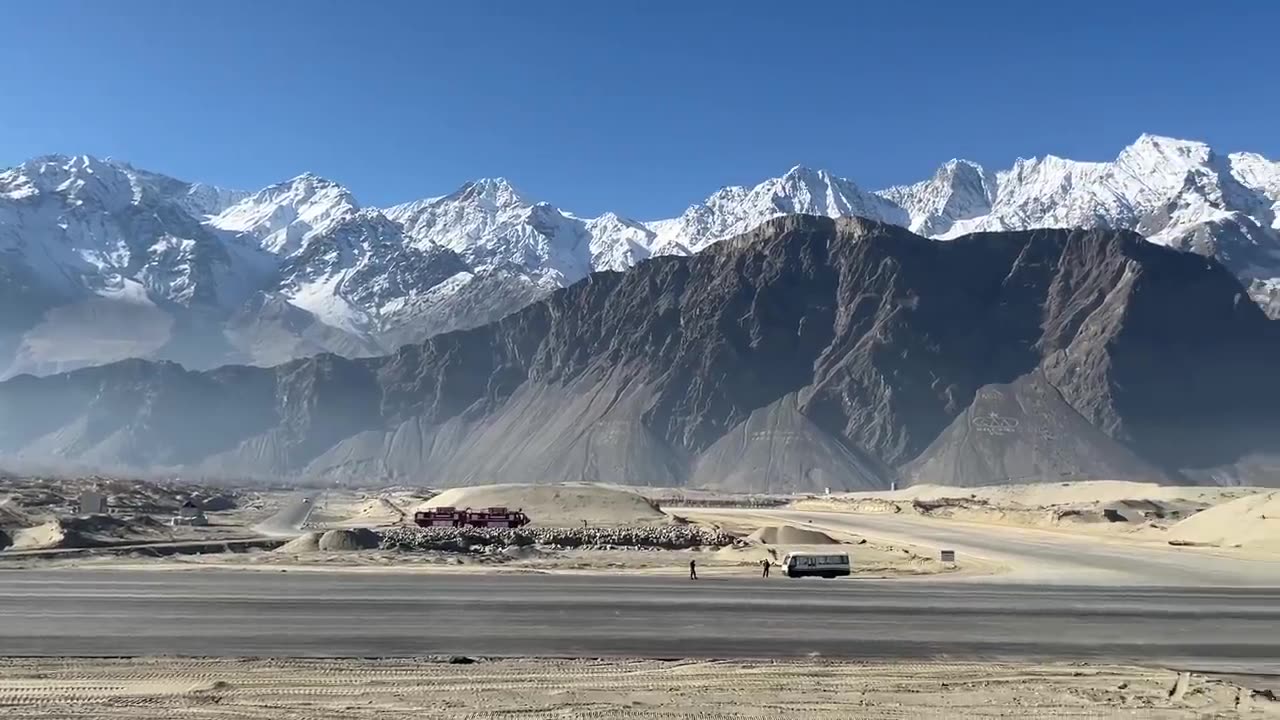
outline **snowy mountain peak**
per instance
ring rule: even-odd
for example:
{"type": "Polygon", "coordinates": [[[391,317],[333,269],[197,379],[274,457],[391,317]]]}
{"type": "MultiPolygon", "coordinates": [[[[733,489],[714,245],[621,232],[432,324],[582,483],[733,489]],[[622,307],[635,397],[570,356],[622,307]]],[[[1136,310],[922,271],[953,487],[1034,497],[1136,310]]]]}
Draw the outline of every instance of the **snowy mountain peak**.
{"type": "Polygon", "coordinates": [[[1144,133],[1121,153],[1122,157],[1127,153],[1157,154],[1167,158],[1193,158],[1202,162],[1207,161],[1213,152],[1209,145],[1201,141],[1187,140],[1152,134],[1144,133]]]}
{"type": "Polygon", "coordinates": [[[942,165],[935,176],[960,177],[966,176],[971,177],[984,175],[986,172],[982,165],[978,163],[964,159],[957,158],[953,158],[942,165]]]}
{"type": "Polygon", "coordinates": [[[780,177],[768,179],[750,189],[739,186],[724,187],[702,203],[691,206],[678,218],[648,223],[647,227],[656,234],[652,250],[655,255],[696,253],[722,239],[747,232],[768,219],[785,214],[807,214],[831,217],[854,215],[906,225],[906,214],[893,203],[861,190],[855,183],[827,172],[797,164],[780,177]]]}
{"type": "Polygon", "coordinates": [[[184,207],[195,217],[203,219],[218,215],[233,205],[247,198],[251,193],[200,183],[191,184],[183,202],[184,207]]]}
{"type": "Polygon", "coordinates": [[[1244,185],[1263,194],[1273,201],[1280,203],[1280,162],[1274,162],[1256,153],[1234,153],[1229,156],[1229,161],[1233,176],[1244,185]]]}
{"type": "Polygon", "coordinates": [[[295,306],[306,310],[329,326],[361,336],[377,327],[377,320],[455,276],[468,271],[467,266],[453,253],[442,248],[418,249],[405,245],[402,226],[375,209],[364,209],[349,213],[307,239],[303,248],[287,260],[281,271],[280,293],[295,306]]]}
{"type": "Polygon", "coordinates": [[[1219,156],[1206,143],[1144,134],[1109,162],[1081,162],[1052,155],[1015,161],[1012,167],[993,176],[974,165],[966,169],[948,164],[927,182],[884,190],[880,194],[908,211],[911,229],[934,238],[948,238],[969,232],[1013,230],[1047,227],[1124,228],[1139,232],[1152,242],[1215,256],[1244,279],[1280,276],[1280,205],[1272,188],[1280,188],[1275,165],[1261,157],[1219,156]]]}
{"type": "Polygon", "coordinates": [[[591,238],[591,267],[596,270],[623,271],[651,256],[656,232],[642,223],[624,218],[612,212],[607,213],[585,222],[585,230],[591,238]]]}
{"type": "Polygon", "coordinates": [[[380,210],[363,208],[343,185],[310,172],[250,194],[185,182],[114,160],[84,155],[40,157],[0,172],[0,278],[15,279],[0,287],[13,331],[0,337],[0,347],[20,348],[0,359],[0,374],[65,368],[128,356],[164,357],[203,366],[229,360],[217,350],[230,340],[241,354],[231,359],[275,362],[322,350],[351,354],[373,353],[438,332],[485,323],[596,270],[624,270],[657,254],[692,254],[783,214],[854,215],[906,227],[941,240],[971,232],[1060,227],[1131,228],[1151,241],[1215,257],[1253,287],[1250,293],[1280,315],[1280,163],[1250,152],[1220,156],[1204,143],[1144,134],[1108,162],[1081,162],[1051,155],[1019,160],[998,173],[961,158],[945,162],[923,181],[870,193],[832,172],[799,164],[752,186],[725,186],[674,218],[640,223],[612,212],[588,219],[530,199],[503,178],[475,179],[450,193],[380,210]],[[82,338],[100,331],[100,303],[119,303],[152,320],[130,320],[107,333],[141,332],[137,343],[112,336],[89,352],[82,338]]]}
{"type": "Polygon", "coordinates": [[[630,228],[647,229],[643,223],[623,217],[612,211],[608,211],[597,217],[587,220],[587,224],[594,227],[607,228],[630,228]]]}
{"type": "Polygon", "coordinates": [[[826,181],[833,176],[826,170],[812,168],[802,164],[798,164],[791,167],[782,177],[783,182],[794,181],[826,181]]]}
{"type": "Polygon", "coordinates": [[[277,255],[287,255],[296,251],[311,235],[325,231],[359,210],[360,206],[349,190],[335,182],[307,172],[285,182],[270,186],[244,199],[209,220],[211,225],[225,231],[249,235],[257,238],[264,250],[277,255]]]}
{"type": "Polygon", "coordinates": [[[500,178],[485,178],[468,182],[448,197],[459,202],[472,203],[484,203],[493,208],[504,208],[526,206],[535,204],[518,191],[507,179],[500,178]]]}
{"type": "Polygon", "coordinates": [[[774,206],[782,212],[836,216],[857,213],[852,211],[865,205],[864,193],[851,181],[837,177],[825,170],[817,170],[799,165],[792,168],[770,187],[774,206]]]}
{"type": "Polygon", "coordinates": [[[86,155],[47,155],[26,161],[20,165],[0,173],[0,197],[15,200],[56,197],[69,206],[118,212],[131,205],[173,202],[197,217],[215,214],[245,197],[247,193],[199,183],[188,183],[160,174],[137,169],[128,163],[86,155]]]}
{"type": "Polygon", "coordinates": [[[447,196],[397,205],[384,211],[389,218],[402,224],[410,245],[422,251],[441,246],[455,252],[477,271],[517,271],[527,274],[534,283],[548,288],[574,282],[591,272],[591,239],[583,221],[565,213],[549,203],[531,201],[504,178],[473,180],[447,196]]]}
{"type": "Polygon", "coordinates": [[[996,180],[980,164],[960,159],[952,159],[944,164],[930,179],[911,185],[892,187],[877,193],[904,209],[909,217],[908,227],[919,234],[931,236],[948,234],[956,223],[979,217],[989,212],[996,195],[996,180]]]}
{"type": "Polygon", "coordinates": [[[50,155],[30,160],[0,176],[0,191],[8,198],[14,200],[39,196],[57,196],[72,206],[87,205],[117,212],[135,202],[140,194],[137,176],[127,166],[104,161],[88,155],[66,156],[50,155]]]}
{"type": "Polygon", "coordinates": [[[275,188],[290,188],[305,192],[321,192],[327,189],[335,189],[340,192],[350,194],[340,183],[320,175],[310,172],[305,172],[284,182],[269,187],[268,189],[275,188]]]}
{"type": "Polygon", "coordinates": [[[1216,159],[1212,149],[1204,143],[1144,134],[1131,145],[1122,150],[1114,164],[1116,169],[1148,188],[1156,190],[1181,187],[1188,173],[1196,170],[1207,171],[1212,169],[1216,159]]]}

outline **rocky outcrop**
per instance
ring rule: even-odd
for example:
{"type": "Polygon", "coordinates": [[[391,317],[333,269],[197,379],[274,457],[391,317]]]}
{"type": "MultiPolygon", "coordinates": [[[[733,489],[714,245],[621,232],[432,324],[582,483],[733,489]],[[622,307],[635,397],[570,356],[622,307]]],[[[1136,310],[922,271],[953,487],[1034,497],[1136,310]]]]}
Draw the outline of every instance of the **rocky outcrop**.
{"type": "Polygon", "coordinates": [[[1173,477],[1183,468],[1210,468],[1280,445],[1280,383],[1271,365],[1280,354],[1280,335],[1232,275],[1213,260],[1152,245],[1131,232],[1053,230],[973,235],[938,244],[891,225],[863,220],[789,216],[692,257],[657,257],[625,273],[597,273],[493,324],[438,336],[385,357],[354,360],[324,355],[267,369],[236,367],[191,373],[171,364],[132,361],[45,378],[20,377],[0,385],[0,454],[131,465],[194,468],[209,474],[343,476],[441,485],[581,481],[673,485],[693,483],[747,490],[887,487],[896,470],[922,453],[973,403],[981,387],[1009,383],[1034,372],[1092,429],[1173,477]]]}

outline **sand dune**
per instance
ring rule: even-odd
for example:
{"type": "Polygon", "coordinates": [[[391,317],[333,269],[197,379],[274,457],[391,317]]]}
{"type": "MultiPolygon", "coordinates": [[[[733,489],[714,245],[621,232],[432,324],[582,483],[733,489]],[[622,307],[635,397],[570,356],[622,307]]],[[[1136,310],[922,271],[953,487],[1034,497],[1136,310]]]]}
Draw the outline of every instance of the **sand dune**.
{"type": "Polygon", "coordinates": [[[1214,506],[1267,492],[1261,488],[1239,487],[1166,486],[1149,483],[1115,481],[1078,481],[1035,485],[998,485],[967,488],[926,485],[913,486],[901,490],[842,494],[798,501],[793,505],[799,509],[825,509],[863,514],[904,513],[940,519],[1110,534],[1139,534],[1154,540],[1163,540],[1168,529],[1214,506]]]}
{"type": "Polygon", "coordinates": [[[18,530],[31,524],[25,512],[24,512],[8,499],[0,500],[0,550],[4,550],[13,544],[13,536],[18,530]]]}
{"type": "Polygon", "coordinates": [[[839,544],[839,541],[820,531],[810,530],[789,525],[769,526],[760,528],[749,535],[748,539],[757,542],[770,545],[820,545],[839,544]]]}
{"type": "Polygon", "coordinates": [[[364,528],[356,529],[338,529],[326,531],[319,539],[317,544],[320,551],[331,552],[352,551],[374,549],[378,547],[380,539],[376,532],[364,528]]]}
{"type": "Polygon", "coordinates": [[[324,533],[313,531],[304,533],[276,549],[274,552],[285,554],[311,553],[319,551],[319,541],[324,533]]]}
{"type": "Polygon", "coordinates": [[[996,502],[1015,503],[1026,506],[1047,506],[1089,502],[1116,502],[1126,500],[1171,501],[1185,500],[1212,504],[1264,491],[1260,488],[1159,485],[1155,483],[1107,480],[1019,485],[996,485],[962,488],[933,485],[919,485],[892,492],[860,493],[856,495],[892,499],[926,500],[964,497],[996,502]]]}
{"type": "Polygon", "coordinates": [[[1171,542],[1240,548],[1280,553],[1280,490],[1241,497],[1206,510],[1175,525],[1170,529],[1169,538],[1171,542]]]}
{"type": "Polygon", "coordinates": [[[167,528],[154,519],[145,516],[126,518],[102,515],[80,517],[60,518],[14,532],[12,549],[21,550],[94,547],[121,543],[154,541],[170,539],[172,535],[167,528]]]}

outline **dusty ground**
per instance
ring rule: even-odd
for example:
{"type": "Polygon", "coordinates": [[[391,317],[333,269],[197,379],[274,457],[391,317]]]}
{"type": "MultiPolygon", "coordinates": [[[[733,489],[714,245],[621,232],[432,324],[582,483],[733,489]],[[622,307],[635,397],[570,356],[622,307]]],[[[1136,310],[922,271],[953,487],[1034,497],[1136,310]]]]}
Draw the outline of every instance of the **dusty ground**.
{"type": "MultiPolygon", "coordinates": [[[[116,552],[110,557],[26,558],[0,552],[1,567],[144,565],[160,568],[216,566],[255,569],[381,568],[420,571],[584,572],[588,571],[684,574],[693,558],[705,572],[751,573],[764,558],[780,561],[787,551],[819,549],[805,544],[760,542],[761,519],[728,519],[710,509],[669,508],[678,519],[662,513],[648,500],[627,489],[585,485],[543,486],[508,485],[449,490],[437,495],[424,488],[330,489],[318,499],[308,521],[308,528],[386,528],[410,522],[414,510],[424,505],[485,506],[496,504],[525,509],[539,526],[578,526],[585,521],[592,526],[647,525],[686,521],[716,526],[750,541],[745,547],[691,551],[600,549],[496,548],[489,554],[365,550],[349,552],[298,552],[296,547],[277,551],[224,552],[151,558],[144,552],[116,552]]],[[[914,487],[895,492],[855,493],[796,501],[793,507],[865,514],[895,514],[932,520],[1093,535],[1113,543],[1194,546],[1195,550],[1269,556],[1280,551],[1280,493],[1258,488],[1169,487],[1138,483],[1097,481],[979,488],[914,487]]],[[[292,494],[287,490],[231,490],[235,508],[209,513],[211,527],[171,529],[158,523],[183,493],[210,491],[152,483],[116,484],[116,503],[151,509],[150,522],[144,515],[113,537],[105,533],[97,542],[210,540],[256,535],[252,524],[273,513],[292,494]]],[[[956,568],[938,563],[935,548],[913,545],[914,540],[838,533],[836,538],[853,557],[854,572],[867,578],[956,572],[956,568]]],[[[19,514],[32,523],[40,507],[64,509],[75,495],[74,482],[53,493],[47,486],[29,487],[17,494],[10,488],[0,509],[16,508],[15,496],[25,501],[19,514]]],[[[1000,572],[999,565],[970,560],[961,571],[965,574],[1000,572]]]]}
{"type": "MultiPolygon", "coordinates": [[[[772,543],[748,537],[762,528],[761,521],[710,519],[680,511],[690,521],[720,527],[743,538],[742,546],[688,550],[614,549],[497,548],[491,554],[378,550],[318,551],[314,543],[294,542],[273,551],[213,552],[152,557],[141,551],[88,556],[27,558],[0,556],[0,567],[132,567],[162,569],[210,567],[274,570],[346,570],[379,569],[412,572],[592,572],[660,574],[687,574],[690,561],[695,560],[702,575],[755,575],[766,557],[776,564],[788,551],[831,549],[831,545],[808,545],[803,533],[782,532],[783,538],[801,538],[778,544],[777,528],[763,528],[764,536],[776,538],[772,543]]],[[[316,531],[328,528],[385,528],[411,521],[413,511],[424,504],[481,507],[499,504],[526,510],[538,526],[576,527],[585,521],[592,526],[653,525],[687,521],[661,512],[648,500],[628,490],[588,485],[540,486],[503,485],[449,490],[433,497],[430,491],[416,488],[338,489],[326,491],[309,515],[307,526],[316,531]]],[[[938,562],[932,552],[912,547],[874,542],[846,533],[829,539],[852,556],[855,576],[884,577],[952,572],[956,569],[938,562]]],[[[280,498],[265,494],[259,503],[280,498]]]]}
{"type": "Polygon", "coordinates": [[[412,520],[413,510],[436,494],[428,488],[417,488],[392,487],[388,488],[353,489],[329,489],[322,495],[309,519],[308,526],[318,528],[376,527],[389,526],[412,520]]]}
{"type": "Polygon", "coordinates": [[[96,547],[135,543],[155,543],[229,539],[253,536],[253,524],[272,514],[291,491],[221,487],[178,481],[148,481],[103,477],[57,478],[16,476],[0,474],[0,550],[34,550],[96,547]],[[186,500],[194,500],[204,508],[209,525],[171,527],[170,520],[186,500]],[[81,515],[79,504],[80,496],[89,490],[106,497],[108,512],[104,515],[81,515]]]}
{"type": "Polygon", "coordinates": [[[52,720],[70,718],[296,720],[330,718],[384,720],[417,720],[424,717],[491,718],[807,718],[811,719],[876,718],[1264,718],[1280,716],[1280,704],[1246,686],[1193,674],[1184,676],[1168,670],[1067,664],[1027,665],[946,663],[742,662],[619,660],[481,660],[471,665],[425,660],[160,660],[0,660],[0,704],[9,718],[52,720]]]}
{"type": "Polygon", "coordinates": [[[1168,486],[1120,481],[1088,481],[1032,485],[1010,485],[969,488],[918,486],[896,491],[851,493],[797,500],[791,507],[802,510],[830,510],[862,514],[900,514],[941,520],[1042,529],[1145,542],[1182,544],[1257,552],[1280,552],[1280,492],[1268,488],[1168,486]]]}
{"type": "MultiPolygon", "coordinates": [[[[695,560],[700,576],[756,575],[765,556],[775,563],[789,550],[829,550],[834,547],[851,554],[855,577],[877,578],[956,572],[955,568],[941,563],[924,551],[848,538],[845,545],[746,546],[699,550],[589,549],[542,550],[530,548],[513,555],[484,555],[438,552],[405,552],[386,550],[293,553],[283,550],[179,555],[157,558],[140,555],[11,560],[0,565],[5,568],[91,568],[100,567],[166,570],[211,567],[269,571],[292,570],[439,572],[595,572],[670,575],[686,575],[690,560],[695,560]]],[[[964,572],[980,572],[974,562],[964,572]]]]}

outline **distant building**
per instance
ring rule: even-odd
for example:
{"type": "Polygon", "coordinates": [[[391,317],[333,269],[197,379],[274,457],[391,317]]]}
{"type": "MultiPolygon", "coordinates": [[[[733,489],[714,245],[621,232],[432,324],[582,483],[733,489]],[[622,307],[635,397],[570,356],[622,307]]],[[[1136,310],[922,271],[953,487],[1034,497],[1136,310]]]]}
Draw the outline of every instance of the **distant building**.
{"type": "Polygon", "coordinates": [[[100,493],[89,491],[81,494],[79,500],[79,511],[81,515],[99,514],[103,514],[107,513],[107,500],[106,496],[100,493]]]}
{"type": "Polygon", "coordinates": [[[177,514],[171,519],[171,525],[176,526],[203,526],[208,524],[208,520],[200,506],[191,500],[186,500],[179,509],[177,514]]]}

